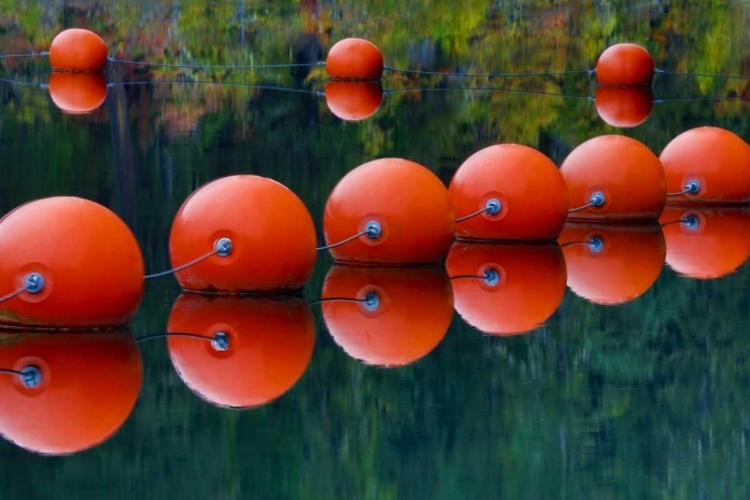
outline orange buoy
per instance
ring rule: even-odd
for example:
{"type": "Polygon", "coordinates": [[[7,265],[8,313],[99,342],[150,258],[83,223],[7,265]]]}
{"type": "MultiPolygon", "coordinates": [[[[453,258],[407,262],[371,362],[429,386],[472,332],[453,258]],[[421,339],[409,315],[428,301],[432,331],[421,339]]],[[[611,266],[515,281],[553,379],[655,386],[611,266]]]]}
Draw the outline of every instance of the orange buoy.
{"type": "Polygon", "coordinates": [[[49,93],[54,104],[62,111],[69,114],[85,114],[90,113],[100,107],[106,99],[107,93],[107,86],[104,76],[98,73],[71,73],[51,72],[49,80],[49,93]]]}
{"type": "Polygon", "coordinates": [[[330,77],[351,80],[377,80],[381,78],[384,67],[382,52],[373,44],[366,40],[358,38],[347,38],[337,42],[329,51],[326,61],[326,71],[330,77]]]}
{"type": "Polygon", "coordinates": [[[325,208],[324,221],[324,232],[327,245],[331,246],[361,234],[358,238],[331,248],[331,253],[337,262],[377,264],[402,264],[435,263],[443,260],[454,240],[455,216],[446,188],[436,175],[418,163],[398,158],[386,158],[372,161],[359,166],[342,178],[330,194],[325,208]]]}
{"type": "Polygon", "coordinates": [[[0,324],[33,327],[98,327],[126,325],[135,314],[143,293],[143,259],[138,242],[126,224],[110,210],[92,201],[75,197],[61,197],[42,199],[27,203],[8,213],[0,222],[0,295],[24,291],[0,303],[0,324]]]}
{"type": "Polygon", "coordinates": [[[636,44],[630,43],[620,43],[608,47],[599,57],[596,67],[596,75],[599,85],[634,86],[646,86],[651,84],[654,74],[654,62],[652,57],[646,49],[636,44]]]}
{"type": "Polygon", "coordinates": [[[551,240],[558,236],[567,218],[568,200],[565,181],[554,163],[542,153],[530,147],[517,144],[498,144],[483,149],[470,156],[456,171],[449,188],[449,195],[457,214],[456,235],[460,238],[486,240],[551,240]],[[471,216],[483,210],[479,215],[471,216]]]}
{"type": "Polygon", "coordinates": [[[134,339],[127,331],[38,333],[22,331],[13,333],[0,331],[0,369],[16,371],[20,373],[0,373],[0,435],[17,445],[35,453],[49,455],[66,455],[76,453],[99,445],[114,435],[127,419],[133,410],[141,388],[143,373],[141,356],[134,339]]]}
{"type": "Polygon", "coordinates": [[[645,221],[658,219],[665,205],[667,186],[664,171],[659,160],[649,148],[635,139],[619,135],[604,135],[588,140],[577,147],[566,157],[560,169],[567,186],[570,205],[569,219],[600,221],[645,221]]]}
{"type": "Polygon", "coordinates": [[[737,135],[725,129],[707,126],[691,129],[677,136],[669,142],[660,155],[660,160],[665,171],[669,193],[684,193],[668,197],[668,203],[707,204],[738,204],[750,201],[750,146],[737,135]]]}
{"type": "Polygon", "coordinates": [[[612,126],[620,128],[634,128],[646,121],[653,109],[653,93],[651,87],[623,87],[599,86],[595,94],[595,105],[598,114],[603,121],[612,126]]]}
{"type": "Polygon", "coordinates": [[[559,306],[566,292],[566,268],[562,252],[557,243],[537,245],[497,244],[457,242],[450,251],[446,263],[447,272],[451,278],[455,300],[455,309],[466,322],[485,334],[505,336],[527,333],[543,325],[559,306]]]}
{"type": "Polygon", "coordinates": [[[322,293],[323,301],[322,310],[325,323],[335,342],[351,357],[370,365],[390,367],[399,367],[413,363],[429,354],[442,340],[448,331],[453,315],[453,296],[450,282],[443,268],[432,267],[420,268],[393,268],[353,267],[334,265],[326,277],[322,293]],[[361,302],[335,299],[355,299],[361,302]]]}
{"type": "Polygon", "coordinates": [[[168,348],[174,368],[186,385],[197,395],[208,402],[220,407],[241,408],[257,407],[272,402],[288,391],[298,382],[310,363],[315,341],[315,324],[309,305],[302,299],[294,297],[269,298],[228,296],[210,297],[187,293],[178,297],[169,318],[168,331],[205,336],[206,340],[181,336],[168,336],[168,348]]]}
{"type": "Polygon", "coordinates": [[[73,28],[62,31],[52,41],[49,52],[50,64],[54,70],[93,72],[102,71],[106,65],[108,53],[106,44],[98,35],[91,31],[84,29],[73,28]]]}
{"type": "Polygon", "coordinates": [[[331,112],[340,119],[348,121],[357,121],[366,119],[375,114],[378,110],[383,100],[383,91],[379,82],[333,81],[326,82],[325,93],[326,103],[331,112]]]}
{"type": "Polygon", "coordinates": [[[310,278],[316,261],[316,235],[313,220],[306,206],[293,192],[283,185],[269,178],[252,175],[236,175],[218,179],[204,185],[189,196],[175,216],[171,230],[169,251],[173,267],[182,266],[212,251],[217,253],[175,274],[182,289],[195,291],[226,292],[289,291],[301,289],[310,278]]]}
{"type": "Polygon", "coordinates": [[[563,249],[568,275],[568,287],[577,295],[594,303],[606,305],[622,304],[633,300],[645,293],[657,280],[664,265],[666,254],[665,240],[660,226],[655,223],[636,225],[616,225],[568,223],[557,241],[563,249]]]}
{"type": "Polygon", "coordinates": [[[668,207],[660,219],[665,237],[667,253],[666,258],[667,265],[680,275],[697,279],[713,279],[725,276],[735,271],[746,262],[750,253],[750,214],[746,210],[732,209],[687,209],[675,207],[668,207]]]}

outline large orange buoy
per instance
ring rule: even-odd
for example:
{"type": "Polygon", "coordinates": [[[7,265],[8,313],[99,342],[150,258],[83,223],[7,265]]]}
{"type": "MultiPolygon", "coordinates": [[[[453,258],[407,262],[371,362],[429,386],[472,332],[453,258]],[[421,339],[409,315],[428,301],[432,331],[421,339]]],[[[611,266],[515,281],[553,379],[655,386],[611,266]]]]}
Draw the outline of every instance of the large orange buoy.
{"type": "Polygon", "coordinates": [[[651,84],[654,74],[654,62],[652,57],[646,49],[636,44],[630,43],[618,43],[607,48],[599,57],[596,67],[596,75],[598,83],[602,85],[631,86],[645,86],[651,84]]]}
{"type": "Polygon", "coordinates": [[[562,252],[557,243],[538,245],[517,245],[457,242],[450,251],[446,263],[447,272],[451,278],[455,299],[455,309],[466,322],[486,334],[506,336],[527,333],[543,325],[559,306],[566,292],[566,268],[562,252]]]}
{"type": "Polygon", "coordinates": [[[326,277],[322,293],[324,301],[322,307],[324,321],[335,342],[350,356],[367,364],[390,367],[399,367],[413,363],[429,354],[442,340],[448,331],[453,315],[453,296],[450,282],[443,268],[393,268],[353,267],[334,265],[326,277]]]}
{"type": "Polygon", "coordinates": [[[288,291],[301,289],[310,278],[316,261],[316,235],[313,220],[306,206],[290,189],[271,179],[253,175],[235,175],[214,180],[195,191],[184,203],[174,218],[170,234],[170,256],[173,267],[183,266],[212,251],[217,253],[176,273],[176,277],[183,289],[195,291],[224,292],[288,291]]]}
{"type": "Polygon", "coordinates": [[[110,210],[92,201],[75,197],[51,197],[27,203],[8,213],[0,222],[0,295],[26,290],[7,300],[0,302],[0,324],[34,327],[96,327],[126,325],[135,314],[143,293],[143,259],[138,242],[126,224],[110,210]]]}
{"type": "Polygon", "coordinates": [[[375,114],[378,110],[383,100],[383,91],[379,82],[333,81],[326,82],[325,93],[326,103],[331,112],[342,120],[351,121],[357,121],[366,119],[375,114]]]}
{"type": "Polygon", "coordinates": [[[330,49],[326,61],[326,70],[329,77],[353,80],[377,80],[381,78],[384,66],[382,53],[375,45],[366,40],[358,38],[346,38],[338,42],[330,49]]]}
{"type": "Polygon", "coordinates": [[[330,194],[325,208],[324,221],[325,240],[330,247],[360,234],[358,238],[330,248],[335,261],[353,263],[402,264],[435,263],[443,260],[454,240],[455,216],[446,188],[436,175],[418,163],[398,158],[386,158],[368,162],[354,169],[341,179],[330,194]]]}
{"type": "Polygon", "coordinates": [[[104,76],[99,73],[71,73],[51,72],[49,80],[49,91],[52,101],[61,111],[71,114],[83,114],[90,113],[100,107],[106,99],[107,93],[107,85],[104,76]]]}
{"type": "Polygon", "coordinates": [[[568,200],[565,181],[554,163],[542,153],[530,147],[517,144],[500,144],[485,148],[471,155],[456,171],[449,188],[449,195],[457,214],[456,235],[460,238],[487,240],[551,240],[558,236],[567,218],[568,200]],[[483,210],[482,214],[471,216],[483,210]]]}
{"type": "Polygon", "coordinates": [[[568,275],[568,287],[577,295],[594,303],[606,305],[622,304],[633,300],[645,293],[657,280],[664,265],[666,254],[665,240],[660,226],[655,223],[636,225],[616,225],[567,223],[558,241],[564,252],[568,275]]]}
{"type": "Polygon", "coordinates": [[[622,128],[632,128],[640,125],[647,120],[653,108],[653,93],[651,87],[625,87],[601,86],[596,89],[595,98],[595,104],[597,112],[603,121],[612,126],[622,128]]]}
{"type": "Polygon", "coordinates": [[[220,407],[241,408],[257,407],[274,401],[292,388],[307,369],[312,356],[315,340],[315,324],[309,305],[301,297],[267,298],[230,296],[208,297],[195,294],[182,294],[176,301],[171,312],[168,327],[169,332],[204,336],[206,340],[183,336],[168,336],[168,347],[173,366],[186,385],[200,397],[210,403],[220,407]]]}
{"type": "Polygon", "coordinates": [[[49,52],[50,64],[53,69],[69,71],[99,72],[105,68],[108,54],[107,47],[104,41],[96,34],[91,31],[84,29],[73,28],[62,31],[52,41],[49,52]]]}
{"type": "Polygon", "coordinates": [[[574,219],[600,221],[645,221],[658,219],[665,206],[667,187],[664,171],[659,160],[649,148],[635,139],[619,135],[603,135],[589,140],[576,147],[566,158],[561,167],[561,172],[567,185],[569,200],[571,206],[569,218],[574,219]]]}
{"type": "Polygon", "coordinates": [[[671,207],[664,210],[661,220],[667,248],[666,262],[669,267],[683,276],[699,279],[713,279],[725,276],[735,271],[746,262],[750,253],[750,214],[746,210],[732,209],[690,209],[671,207]]]}
{"type": "Polygon", "coordinates": [[[0,435],[19,446],[33,452],[48,455],[65,455],[80,452],[100,444],[114,435],[127,419],[133,410],[141,388],[143,373],[141,356],[133,337],[126,331],[92,332],[52,332],[39,333],[21,331],[13,333],[0,331],[0,369],[19,372],[18,374],[0,373],[0,435]]]}
{"type": "Polygon", "coordinates": [[[736,204],[750,201],[750,145],[734,133],[718,127],[699,127],[687,131],[677,136],[669,142],[660,155],[660,159],[666,174],[669,193],[684,193],[676,196],[669,196],[668,203],[685,204],[736,204]]]}

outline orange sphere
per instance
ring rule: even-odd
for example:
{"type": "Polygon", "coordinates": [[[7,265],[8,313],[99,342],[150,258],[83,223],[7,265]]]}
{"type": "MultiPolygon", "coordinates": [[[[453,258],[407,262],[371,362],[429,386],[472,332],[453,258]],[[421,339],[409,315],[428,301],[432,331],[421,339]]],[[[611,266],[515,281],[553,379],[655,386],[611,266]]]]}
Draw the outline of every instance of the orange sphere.
{"type": "Polygon", "coordinates": [[[555,311],[563,299],[566,289],[566,268],[562,252],[557,244],[532,245],[478,244],[458,242],[451,249],[446,262],[447,271],[452,280],[456,310],[466,322],[486,334],[505,336],[527,333],[541,326],[555,311]]]}
{"type": "Polygon", "coordinates": [[[383,92],[379,82],[328,81],[326,85],[325,92],[327,106],[333,114],[343,120],[350,121],[355,121],[367,119],[378,111],[383,99],[383,92]]]}
{"type": "Polygon", "coordinates": [[[575,148],[564,161],[561,167],[561,172],[566,182],[570,204],[573,210],[584,206],[600,195],[601,204],[568,213],[569,219],[576,219],[598,221],[645,221],[658,219],[665,205],[667,186],[664,171],[659,160],[648,147],[634,139],[619,135],[603,135],[589,140],[575,148]]]}
{"type": "Polygon", "coordinates": [[[595,96],[595,105],[598,113],[602,120],[612,126],[622,128],[631,128],[636,127],[647,120],[653,108],[653,93],[650,87],[613,87],[603,86],[597,88],[595,96]]]}
{"type": "Polygon", "coordinates": [[[230,253],[218,253],[176,273],[177,280],[184,290],[220,292],[288,291],[301,289],[310,278],[316,261],[316,234],[312,217],[303,202],[287,187],[271,179],[253,175],[235,175],[214,180],[195,191],[184,203],[176,215],[171,229],[169,250],[173,267],[182,266],[218,248],[221,242],[231,241],[230,253]]]}
{"type": "Polygon", "coordinates": [[[636,44],[630,43],[620,43],[611,46],[602,53],[597,61],[596,70],[597,82],[602,85],[631,86],[646,86],[651,84],[654,74],[654,62],[652,57],[646,49],[636,44]]]}
{"type": "Polygon", "coordinates": [[[338,41],[329,51],[326,62],[326,69],[329,77],[352,80],[377,80],[381,78],[384,66],[382,53],[375,45],[366,40],[358,38],[348,38],[338,41]]]}
{"type": "Polygon", "coordinates": [[[0,222],[0,294],[4,295],[31,285],[30,276],[42,277],[43,285],[37,292],[26,291],[0,304],[0,324],[34,327],[98,327],[126,325],[135,314],[142,298],[144,266],[140,248],[133,234],[125,223],[110,210],[92,201],[74,197],[51,197],[27,203],[8,213],[0,222]]]}
{"type": "Polygon", "coordinates": [[[103,75],[96,73],[71,73],[51,72],[49,82],[49,91],[53,102],[61,111],[71,114],[83,114],[90,113],[100,107],[106,99],[107,93],[107,85],[103,75]]]}
{"type": "Polygon", "coordinates": [[[709,204],[738,204],[750,201],[750,145],[734,133],[718,127],[699,127],[687,131],[677,136],[667,144],[659,157],[665,171],[669,193],[683,192],[690,183],[694,183],[696,192],[668,197],[668,203],[709,204]]]}
{"type": "Polygon", "coordinates": [[[430,353],[442,340],[448,331],[453,315],[453,296],[450,282],[443,268],[389,268],[353,267],[334,265],[326,277],[322,293],[323,299],[338,298],[360,299],[364,302],[356,303],[350,301],[334,300],[324,302],[322,308],[324,321],[335,342],[351,357],[370,365],[397,367],[413,363],[430,353]]]}
{"type": "Polygon", "coordinates": [[[76,453],[96,446],[113,436],[128,418],[134,408],[141,388],[143,373],[141,356],[134,339],[127,331],[75,333],[71,332],[37,333],[25,332],[0,332],[0,368],[22,371],[31,370],[29,378],[0,373],[0,435],[19,446],[33,452],[48,455],[64,455],[76,453]]]}
{"type": "Polygon", "coordinates": [[[369,232],[354,240],[331,249],[331,253],[336,261],[357,263],[400,264],[435,263],[443,260],[454,240],[455,216],[446,188],[437,176],[425,167],[409,160],[394,158],[386,158],[372,161],[359,166],[342,178],[330,194],[325,208],[324,221],[324,234],[328,245],[339,243],[361,232],[369,232]]]}
{"type": "Polygon", "coordinates": [[[645,293],[657,280],[665,262],[666,250],[664,236],[659,225],[655,223],[643,225],[616,225],[568,223],[565,227],[558,241],[563,249],[568,273],[568,287],[577,295],[594,303],[606,305],[622,304],[633,300],[645,293]]]}
{"type": "Polygon", "coordinates": [[[715,279],[732,273],[745,263],[750,255],[750,214],[744,210],[725,209],[721,210],[670,208],[665,210],[661,218],[667,249],[666,264],[680,275],[698,279],[715,279]]]}
{"type": "Polygon", "coordinates": [[[315,341],[315,324],[309,305],[301,298],[263,298],[230,296],[208,297],[195,294],[182,294],[175,303],[169,318],[168,332],[189,333],[220,339],[224,343],[187,337],[168,337],[168,348],[174,368],[186,385],[197,395],[208,402],[220,407],[241,408],[257,407],[271,402],[290,390],[302,376],[310,363],[315,341]]]}
{"type": "Polygon", "coordinates": [[[98,72],[103,70],[106,65],[108,53],[106,44],[98,35],[89,30],[73,28],[62,31],[52,41],[49,52],[50,64],[53,69],[71,71],[98,72]]]}
{"type": "Polygon", "coordinates": [[[449,195],[459,219],[486,208],[492,208],[481,214],[456,223],[456,234],[459,238],[489,240],[551,240],[558,236],[567,218],[568,200],[565,182],[560,172],[553,162],[542,153],[530,147],[516,144],[500,144],[485,148],[471,155],[456,171],[449,188],[449,195]]]}

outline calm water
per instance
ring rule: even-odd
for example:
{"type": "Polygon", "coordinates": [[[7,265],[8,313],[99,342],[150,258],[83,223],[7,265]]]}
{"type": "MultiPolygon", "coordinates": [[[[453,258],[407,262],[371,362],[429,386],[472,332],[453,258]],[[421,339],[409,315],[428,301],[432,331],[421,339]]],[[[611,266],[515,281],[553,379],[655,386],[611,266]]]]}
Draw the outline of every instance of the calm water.
{"type": "MultiPolygon", "coordinates": [[[[402,329],[384,328],[380,355],[345,342],[357,321],[332,323],[319,306],[298,305],[301,325],[280,347],[258,319],[273,316],[265,304],[186,303],[172,277],[150,282],[131,331],[138,337],[165,331],[170,320],[198,324],[212,314],[245,324],[260,346],[265,341],[276,380],[262,380],[251,364],[235,373],[209,363],[183,345],[156,339],[139,345],[144,377],[135,408],[111,439],[64,458],[39,456],[4,440],[0,442],[0,498],[748,498],[750,491],[747,439],[750,433],[750,341],[745,327],[748,307],[747,213],[707,213],[715,231],[698,252],[693,274],[718,276],[713,280],[680,276],[669,256],[681,234],[679,225],[607,233],[614,247],[610,261],[588,259],[581,247],[504,250],[498,257],[515,271],[512,292],[488,305],[456,288],[456,312],[445,308],[446,274],[426,271],[368,278],[405,283],[399,310],[402,329]],[[255,383],[282,388],[279,399],[248,410],[228,410],[206,402],[188,388],[169,358],[181,345],[186,353],[180,371],[186,379],[203,370],[232,387],[255,383]],[[491,336],[480,333],[482,322],[523,322],[527,311],[538,311],[545,324],[523,335],[491,336]],[[369,356],[371,362],[416,361],[398,369],[372,366],[354,358],[369,356]],[[619,305],[599,305],[598,300],[625,301],[619,305]]],[[[257,71],[110,63],[106,101],[90,115],[64,114],[50,99],[47,58],[2,59],[0,119],[0,214],[40,196],[74,195],[96,200],[121,215],[137,235],[149,273],[168,268],[168,233],[174,214],[190,193],[209,180],[236,173],[264,174],[287,185],[307,203],[322,237],[322,212],[334,184],[355,166],[379,157],[405,157],[429,167],[448,183],[457,167],[473,152],[495,143],[512,142],[535,146],[559,164],[575,146],[599,134],[620,133],[642,141],[658,154],[675,135],[694,127],[715,124],[750,140],[749,79],[694,75],[750,75],[750,5],[746,2],[643,2],[637,9],[601,2],[469,2],[460,5],[385,1],[364,9],[351,2],[296,2],[284,7],[247,2],[187,2],[29,5],[18,0],[0,0],[0,54],[40,52],[63,27],[84,26],[101,33],[116,60],[192,65],[286,64],[321,60],[334,42],[349,35],[368,38],[382,49],[387,65],[402,70],[473,73],[585,72],[491,79],[386,71],[383,102],[375,114],[363,121],[342,121],[328,108],[323,67],[295,73],[284,67],[257,71]],[[621,40],[643,44],[654,56],[657,68],[673,73],[657,74],[653,89],[655,102],[646,122],[634,128],[617,129],[602,121],[593,98],[595,87],[587,73],[604,47],[621,40]]],[[[70,353],[72,378],[90,386],[115,414],[117,395],[138,388],[87,362],[83,347],[70,353]]],[[[61,410],[20,416],[31,435],[86,436],[61,410]]],[[[337,277],[329,256],[322,254],[304,296],[312,301],[337,277]]],[[[16,415],[22,411],[0,399],[0,412],[16,415]]]]}

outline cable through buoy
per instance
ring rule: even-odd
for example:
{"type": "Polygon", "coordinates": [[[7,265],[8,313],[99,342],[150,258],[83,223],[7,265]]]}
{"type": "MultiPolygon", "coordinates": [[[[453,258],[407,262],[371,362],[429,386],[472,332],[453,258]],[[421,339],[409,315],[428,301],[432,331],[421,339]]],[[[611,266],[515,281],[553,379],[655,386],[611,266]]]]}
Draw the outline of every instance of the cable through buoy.
{"type": "Polygon", "coordinates": [[[135,339],[138,343],[150,340],[161,338],[176,337],[191,338],[210,342],[213,348],[218,351],[225,351],[229,349],[230,345],[230,340],[228,334],[222,331],[218,331],[212,336],[191,333],[177,332],[171,332],[155,334],[140,337],[135,339]]]}
{"type": "Polygon", "coordinates": [[[380,304],[380,298],[375,291],[370,291],[362,299],[343,297],[335,297],[323,298],[307,302],[310,305],[314,305],[326,302],[338,301],[347,302],[362,303],[365,308],[371,311],[376,310],[380,304]]]}
{"type": "Polygon", "coordinates": [[[490,215],[496,215],[500,212],[502,208],[502,204],[499,200],[495,198],[490,198],[486,203],[485,207],[473,213],[456,219],[456,223],[464,221],[485,213],[487,213],[490,215]]]}
{"type": "Polygon", "coordinates": [[[38,387],[42,380],[42,375],[40,370],[36,366],[30,365],[25,367],[21,370],[17,370],[0,368],[0,373],[18,376],[25,387],[30,388],[38,387]]]}
{"type": "Polygon", "coordinates": [[[480,279],[484,281],[486,285],[493,286],[497,285],[500,281],[500,273],[494,269],[488,268],[480,275],[458,275],[450,277],[450,280],[463,279],[480,279]]]}
{"type": "Polygon", "coordinates": [[[24,286],[0,298],[0,303],[7,301],[25,292],[36,294],[42,291],[46,283],[46,282],[42,274],[35,272],[27,274],[24,278],[24,286]]]}
{"type": "Polygon", "coordinates": [[[692,180],[685,185],[683,191],[672,193],[667,193],[668,197],[678,196],[686,194],[696,194],[700,191],[701,187],[699,182],[695,180],[692,180]]]}
{"type": "Polygon", "coordinates": [[[366,236],[370,239],[376,239],[380,237],[382,233],[382,227],[379,222],[373,220],[367,223],[364,230],[339,242],[316,248],[317,251],[321,251],[335,248],[355,240],[362,236],[366,236]]]}
{"type": "Polygon", "coordinates": [[[592,194],[589,202],[579,207],[574,208],[567,211],[571,213],[579,211],[589,207],[599,207],[603,205],[605,201],[604,194],[598,191],[593,193],[592,194]]]}
{"type": "Polygon", "coordinates": [[[213,255],[217,255],[221,257],[225,257],[231,254],[233,247],[231,239],[227,238],[221,238],[216,241],[213,250],[185,264],[169,270],[144,276],[144,279],[150,279],[164,276],[178,272],[198,263],[213,255]]]}
{"type": "Polygon", "coordinates": [[[0,54],[0,59],[13,58],[35,57],[39,57],[48,56],[50,52],[44,51],[38,53],[17,54],[1,55],[0,54]]]}

